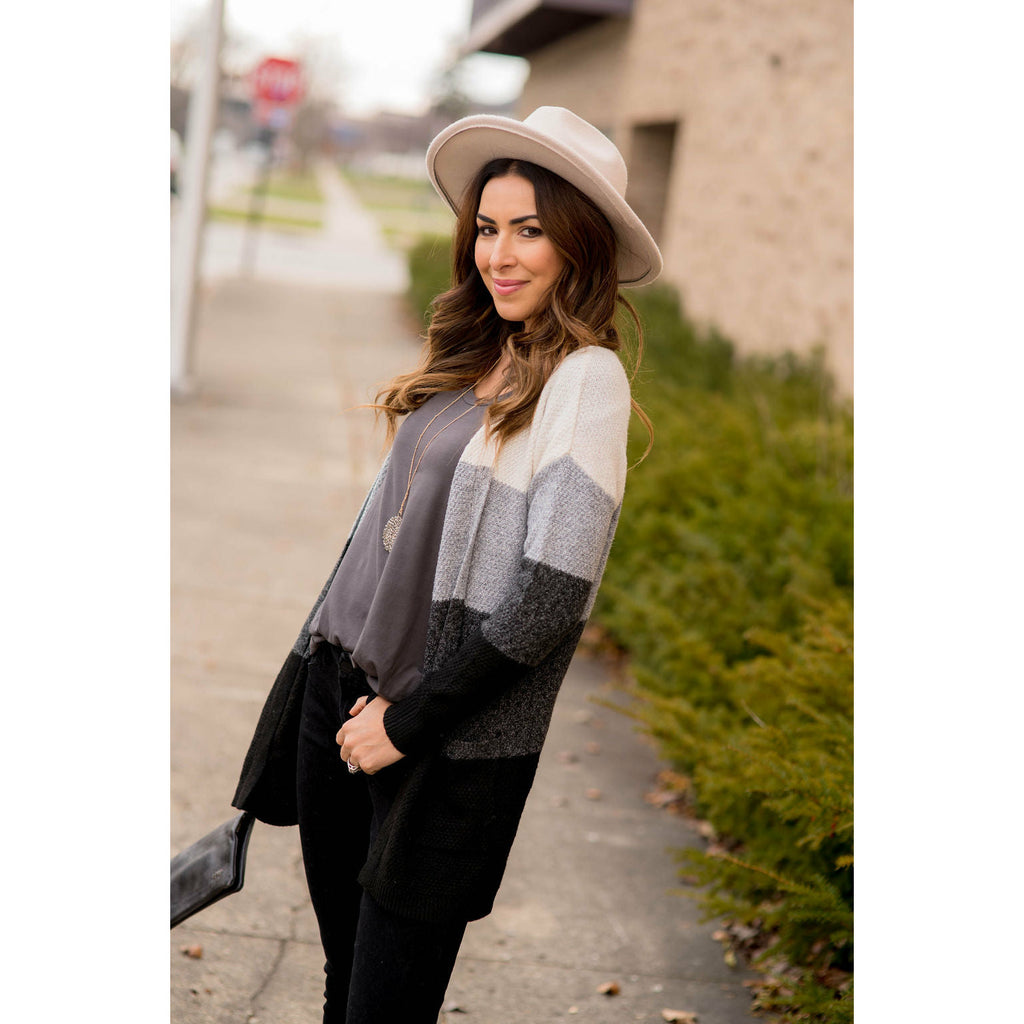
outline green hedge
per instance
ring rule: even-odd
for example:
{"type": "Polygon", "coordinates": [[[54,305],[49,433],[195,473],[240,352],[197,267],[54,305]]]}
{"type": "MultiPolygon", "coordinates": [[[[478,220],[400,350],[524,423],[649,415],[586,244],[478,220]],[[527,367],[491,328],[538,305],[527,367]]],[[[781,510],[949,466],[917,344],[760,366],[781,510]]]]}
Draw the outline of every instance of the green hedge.
{"type": "Polygon", "coordinates": [[[410,250],[408,256],[410,279],[408,302],[415,315],[422,316],[424,327],[427,323],[429,307],[434,297],[447,289],[450,281],[451,237],[439,236],[426,236],[410,250]]]}
{"type": "MultiPolygon", "coordinates": [[[[708,821],[715,832],[706,850],[680,852],[681,872],[703,884],[699,894],[709,915],[729,918],[733,937],[765,972],[756,1005],[787,1020],[843,1024],[852,1020],[852,411],[836,394],[820,357],[738,358],[731,343],[714,331],[699,331],[688,321],[671,289],[653,287],[630,294],[645,326],[645,356],[633,389],[655,425],[655,444],[647,459],[630,470],[622,516],[592,620],[627,657],[636,697],[633,714],[657,740],[693,813],[708,821]]],[[[448,241],[429,240],[411,254],[412,304],[419,311],[447,284],[448,241]]],[[[630,442],[631,465],[648,444],[646,431],[634,421],[630,442]]]]}

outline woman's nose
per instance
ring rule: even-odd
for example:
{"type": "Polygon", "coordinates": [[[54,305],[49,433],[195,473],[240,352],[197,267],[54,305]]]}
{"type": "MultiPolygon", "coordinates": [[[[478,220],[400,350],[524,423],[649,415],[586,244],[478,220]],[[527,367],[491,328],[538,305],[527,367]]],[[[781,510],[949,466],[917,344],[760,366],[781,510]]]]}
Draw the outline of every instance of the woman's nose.
{"type": "Polygon", "coordinates": [[[490,263],[491,267],[495,269],[512,265],[515,261],[514,248],[507,239],[500,236],[495,241],[491,252],[490,263]]]}

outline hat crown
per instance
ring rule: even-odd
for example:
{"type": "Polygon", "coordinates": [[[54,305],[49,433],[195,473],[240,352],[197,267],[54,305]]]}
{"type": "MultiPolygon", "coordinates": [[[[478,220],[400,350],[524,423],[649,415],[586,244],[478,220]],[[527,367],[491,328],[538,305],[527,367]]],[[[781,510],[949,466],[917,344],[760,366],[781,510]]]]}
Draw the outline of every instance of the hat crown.
{"type": "Polygon", "coordinates": [[[598,129],[565,107],[541,106],[521,122],[537,132],[547,135],[561,145],[576,153],[582,162],[597,171],[615,190],[620,196],[625,197],[627,182],[627,168],[619,151],[612,141],[598,129]]]}

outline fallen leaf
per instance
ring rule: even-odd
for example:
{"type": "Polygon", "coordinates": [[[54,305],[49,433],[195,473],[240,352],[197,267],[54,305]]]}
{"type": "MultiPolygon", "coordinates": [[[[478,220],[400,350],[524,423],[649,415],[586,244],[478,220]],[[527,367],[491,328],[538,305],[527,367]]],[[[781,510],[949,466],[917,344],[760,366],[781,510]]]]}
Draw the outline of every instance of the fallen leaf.
{"type": "Polygon", "coordinates": [[[601,753],[601,744],[595,741],[590,741],[585,745],[585,749],[588,754],[597,755],[601,753]]]}
{"type": "Polygon", "coordinates": [[[737,960],[735,953],[731,949],[727,949],[723,956],[725,963],[731,968],[736,966],[737,960]]]}
{"type": "Polygon", "coordinates": [[[597,991],[601,994],[608,996],[614,996],[619,994],[621,990],[619,984],[613,981],[611,982],[607,982],[598,987],[597,991]]]}
{"type": "Polygon", "coordinates": [[[697,1016],[694,1012],[666,1009],[662,1009],[662,1018],[669,1024],[696,1024],[697,1016]]]}
{"type": "Polygon", "coordinates": [[[657,780],[661,788],[682,792],[688,790],[691,784],[689,777],[677,773],[670,770],[661,770],[657,776],[657,780]]]}
{"type": "Polygon", "coordinates": [[[597,800],[601,799],[603,795],[601,790],[596,788],[588,788],[585,792],[586,798],[590,800],[597,800]]]}
{"type": "Polygon", "coordinates": [[[578,1014],[579,1010],[577,1006],[570,1006],[567,1012],[570,1014],[578,1014]]]}
{"type": "Polygon", "coordinates": [[[463,1008],[454,1000],[449,1000],[443,1004],[442,1011],[446,1013],[466,1013],[467,1011],[463,1008]]]}
{"type": "Polygon", "coordinates": [[[711,938],[716,941],[722,942],[727,941],[729,937],[727,932],[721,929],[719,929],[712,933],[711,938]]]}
{"type": "Polygon", "coordinates": [[[656,807],[667,807],[677,803],[683,800],[681,794],[667,790],[658,790],[649,792],[644,795],[644,800],[649,804],[656,807]]]}
{"type": "Polygon", "coordinates": [[[200,945],[193,945],[191,946],[184,946],[179,950],[186,956],[197,959],[202,957],[203,953],[203,947],[200,945]]]}
{"type": "Polygon", "coordinates": [[[575,764],[579,759],[577,755],[570,751],[563,751],[558,754],[558,761],[563,764],[575,764]]]}
{"type": "Polygon", "coordinates": [[[826,987],[836,989],[840,989],[849,982],[851,976],[849,973],[837,968],[832,967],[818,973],[818,980],[826,987]]]}

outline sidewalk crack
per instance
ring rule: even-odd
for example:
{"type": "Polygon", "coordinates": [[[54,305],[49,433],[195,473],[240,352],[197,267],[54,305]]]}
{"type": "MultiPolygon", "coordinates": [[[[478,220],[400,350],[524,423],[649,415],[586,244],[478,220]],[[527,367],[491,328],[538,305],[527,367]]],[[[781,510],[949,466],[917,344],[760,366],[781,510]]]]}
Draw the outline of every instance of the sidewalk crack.
{"type": "Polygon", "coordinates": [[[250,1006],[250,1017],[258,1016],[257,1007],[257,1002],[261,997],[283,961],[288,939],[279,939],[277,955],[267,971],[259,987],[249,998],[250,1006]]]}

